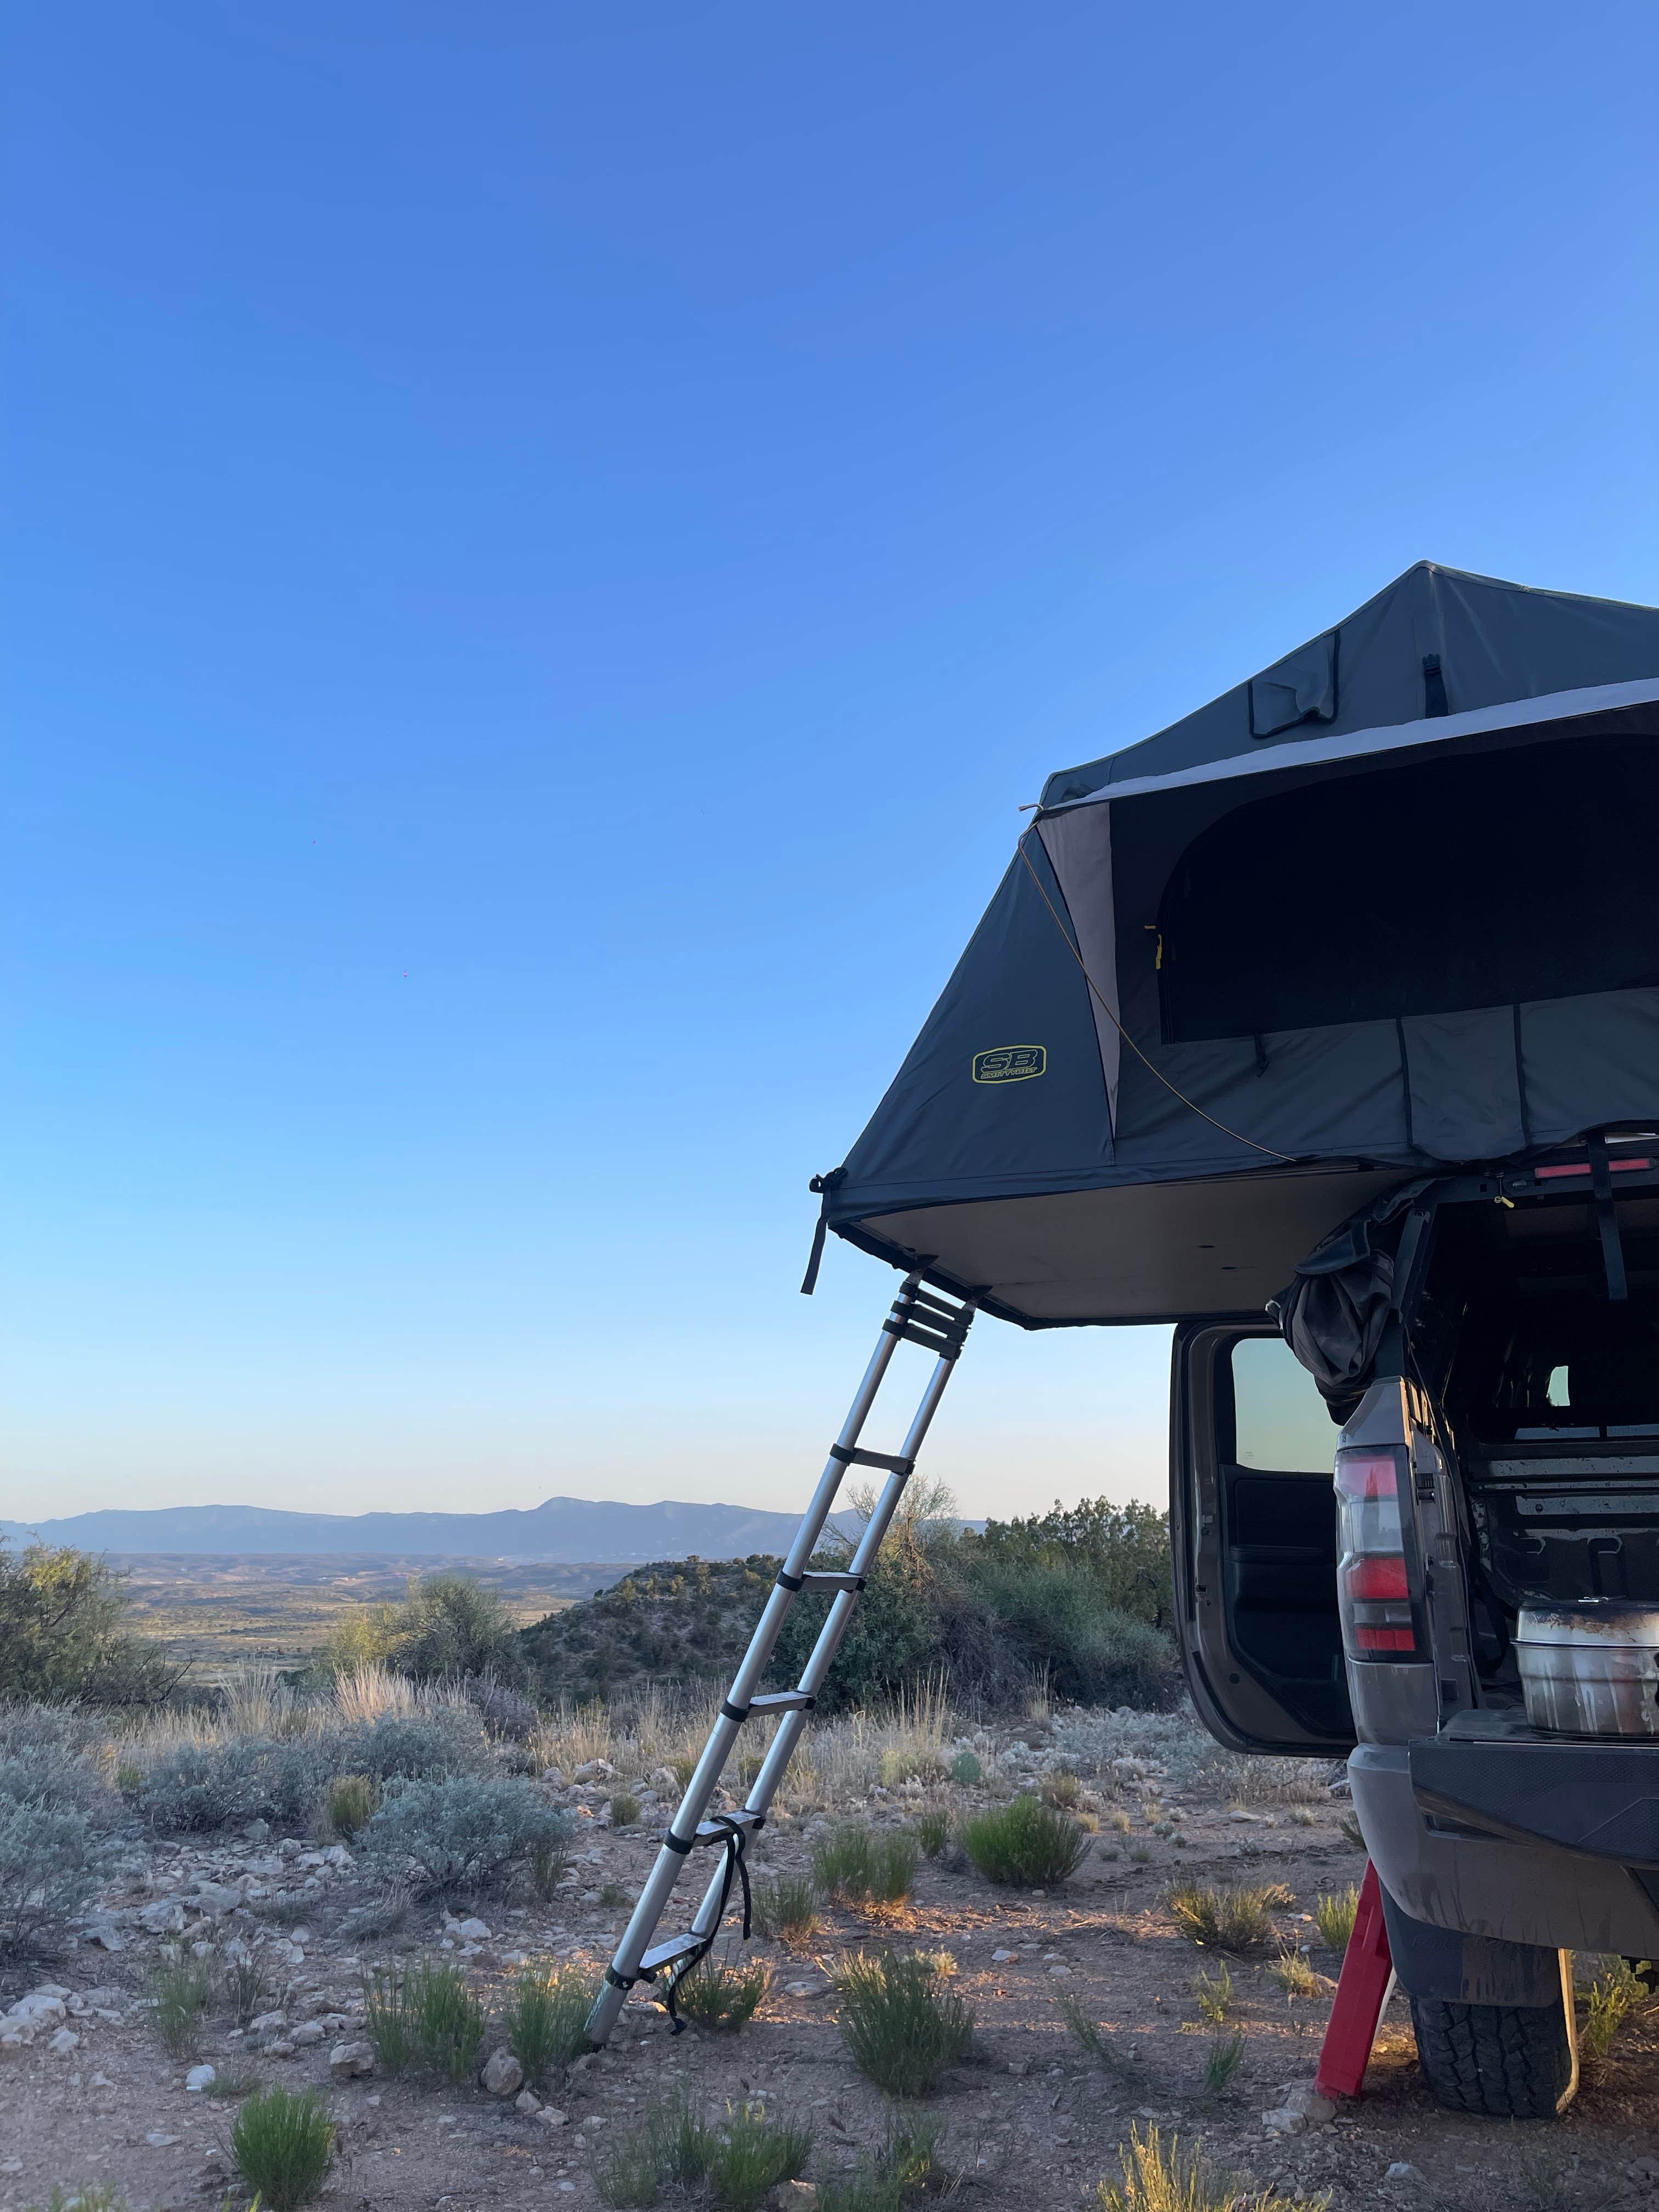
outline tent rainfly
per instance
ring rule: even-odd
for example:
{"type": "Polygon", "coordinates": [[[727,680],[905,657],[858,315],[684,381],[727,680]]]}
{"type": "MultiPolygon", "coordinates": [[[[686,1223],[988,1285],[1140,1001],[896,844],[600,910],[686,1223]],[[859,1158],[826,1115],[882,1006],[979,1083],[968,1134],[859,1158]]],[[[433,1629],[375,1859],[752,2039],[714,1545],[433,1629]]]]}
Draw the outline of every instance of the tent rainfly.
{"type": "Polygon", "coordinates": [[[1054,775],[980,926],[893,1083],[842,1167],[820,1179],[823,1229],[1030,1328],[1257,1313],[1316,1242],[1353,1212],[1415,1175],[1524,1157],[1599,1128],[1659,1124],[1659,610],[1519,586],[1422,562],[1331,629],[1182,721],[1125,750],[1054,775]]]}

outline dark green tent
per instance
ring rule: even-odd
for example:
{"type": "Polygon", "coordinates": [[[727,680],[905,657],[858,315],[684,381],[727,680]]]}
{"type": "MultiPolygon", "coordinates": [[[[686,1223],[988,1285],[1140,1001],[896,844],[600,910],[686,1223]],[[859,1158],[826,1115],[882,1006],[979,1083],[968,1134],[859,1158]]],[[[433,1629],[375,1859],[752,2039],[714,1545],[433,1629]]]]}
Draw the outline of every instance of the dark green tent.
{"type": "Polygon", "coordinates": [[[852,1242],[1031,1327],[1256,1312],[1322,1235],[1370,1200],[1417,1173],[1530,1155],[1599,1127],[1659,1124],[1659,611],[1519,586],[1421,563],[1330,630],[1171,727],[1123,750],[1054,776],[989,908],[907,1060],[843,1166],[823,1180],[823,1224],[852,1242]]]}

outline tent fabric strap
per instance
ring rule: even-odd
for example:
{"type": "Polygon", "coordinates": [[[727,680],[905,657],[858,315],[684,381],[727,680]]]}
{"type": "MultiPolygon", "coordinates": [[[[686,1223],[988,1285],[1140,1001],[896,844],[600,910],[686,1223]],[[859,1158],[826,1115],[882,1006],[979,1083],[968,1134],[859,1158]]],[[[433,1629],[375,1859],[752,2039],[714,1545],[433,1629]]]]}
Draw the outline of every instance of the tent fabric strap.
{"type": "Polygon", "coordinates": [[[1294,1165],[1297,1158],[1261,1144],[1223,1124],[1180,1091],[1155,1065],[1131,1036],[1093,977],[1025,849],[1029,830],[1019,838],[1017,848],[1065,944],[1079,967],[1088,987],[1124,1042],[1159,1084],[1188,1109],[1229,1139],[1282,1163],[1294,1165]]]}

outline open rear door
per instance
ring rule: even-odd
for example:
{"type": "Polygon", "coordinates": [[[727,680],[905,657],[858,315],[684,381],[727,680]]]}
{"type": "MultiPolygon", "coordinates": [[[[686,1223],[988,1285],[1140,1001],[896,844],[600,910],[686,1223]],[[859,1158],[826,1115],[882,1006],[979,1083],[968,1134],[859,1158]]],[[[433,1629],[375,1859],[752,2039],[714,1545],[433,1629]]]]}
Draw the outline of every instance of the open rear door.
{"type": "Polygon", "coordinates": [[[1310,1378],[1268,1323],[1183,1322],[1174,1333],[1171,1409],[1171,1516],[1177,1630],[1188,1683],[1200,1717],[1218,1740],[1237,1751],[1344,1755],[1354,1742],[1337,1599],[1337,1523],[1332,1470],[1338,1433],[1310,1378]]]}

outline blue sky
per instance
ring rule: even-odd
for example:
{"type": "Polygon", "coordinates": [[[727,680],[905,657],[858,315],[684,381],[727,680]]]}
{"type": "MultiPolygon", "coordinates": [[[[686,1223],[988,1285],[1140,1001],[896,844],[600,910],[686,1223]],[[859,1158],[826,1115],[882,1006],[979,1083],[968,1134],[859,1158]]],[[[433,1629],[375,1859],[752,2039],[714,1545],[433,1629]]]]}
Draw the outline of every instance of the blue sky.
{"type": "MultiPolygon", "coordinates": [[[[805,1179],[844,1156],[987,901],[1044,771],[1152,731],[1328,623],[1419,557],[1593,594],[1659,600],[1654,522],[1655,15],[1644,6],[819,8],[208,4],[21,6],[4,31],[6,705],[6,1512],[227,1499],[322,1509],[530,1504],[550,1493],[795,1503],[816,1471],[890,1292],[887,1270],[842,1248],[812,1302],[796,1294],[814,1213],[805,1179]]],[[[1024,1335],[984,1324],[945,1404],[931,1455],[975,1513],[1162,1490],[1165,1341],[1161,1331],[1024,1335]]]]}

